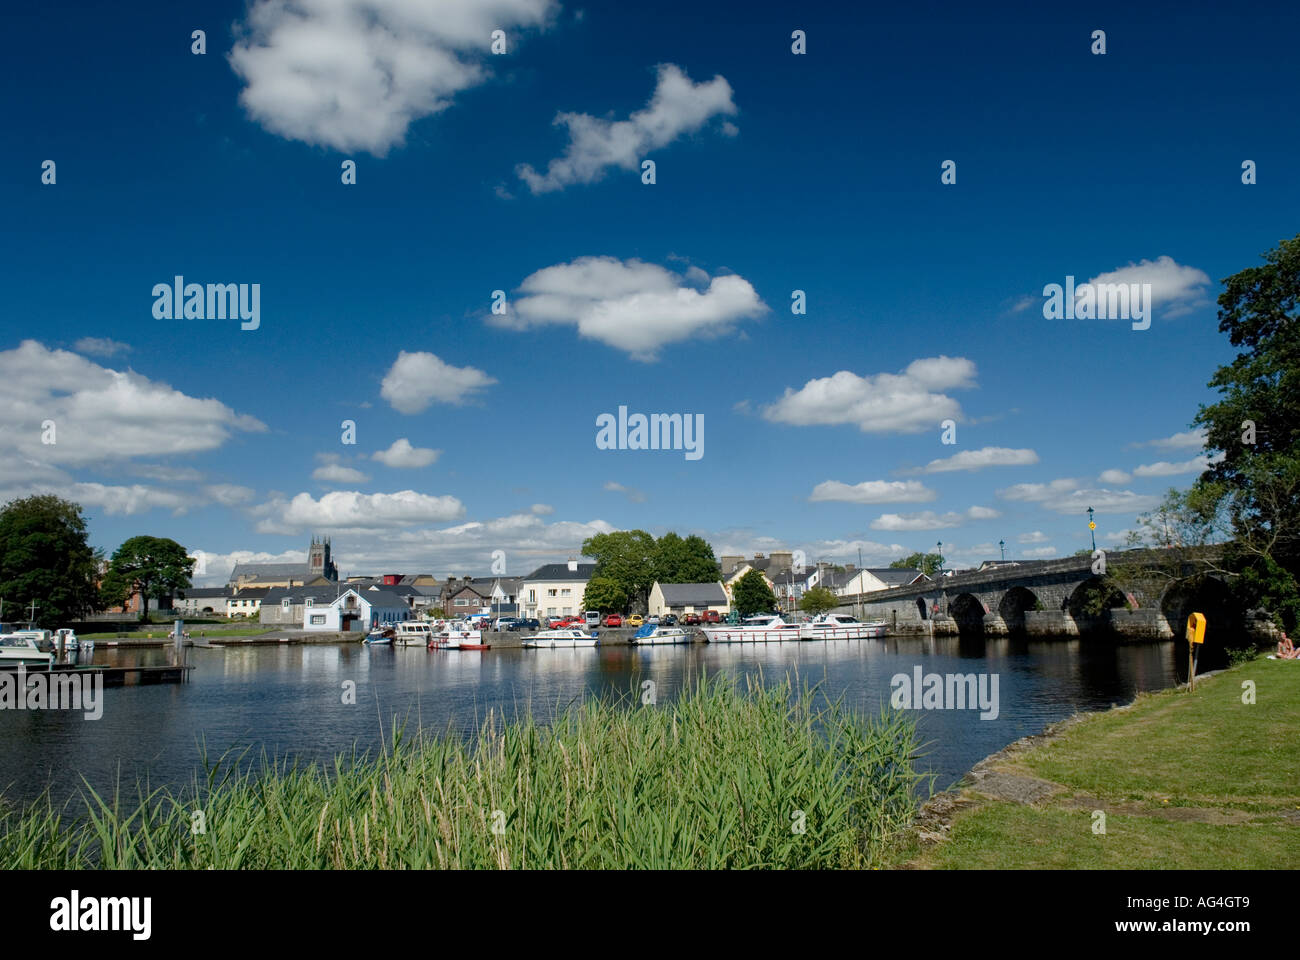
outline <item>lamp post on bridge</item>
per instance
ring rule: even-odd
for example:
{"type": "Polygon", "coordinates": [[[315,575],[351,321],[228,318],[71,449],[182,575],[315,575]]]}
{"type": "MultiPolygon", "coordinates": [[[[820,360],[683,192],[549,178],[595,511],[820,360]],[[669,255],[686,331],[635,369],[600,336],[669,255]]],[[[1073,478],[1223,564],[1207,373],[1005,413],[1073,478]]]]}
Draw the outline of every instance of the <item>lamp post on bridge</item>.
{"type": "Polygon", "coordinates": [[[1087,510],[1089,517],[1089,526],[1092,542],[1092,549],[1094,553],[1096,551],[1095,534],[1096,525],[1093,518],[1094,512],[1093,508],[1089,507],[1087,510]]]}
{"type": "Polygon", "coordinates": [[[1001,560],[1005,562],[1005,541],[1000,538],[999,544],[1001,555],[1001,560]]]}

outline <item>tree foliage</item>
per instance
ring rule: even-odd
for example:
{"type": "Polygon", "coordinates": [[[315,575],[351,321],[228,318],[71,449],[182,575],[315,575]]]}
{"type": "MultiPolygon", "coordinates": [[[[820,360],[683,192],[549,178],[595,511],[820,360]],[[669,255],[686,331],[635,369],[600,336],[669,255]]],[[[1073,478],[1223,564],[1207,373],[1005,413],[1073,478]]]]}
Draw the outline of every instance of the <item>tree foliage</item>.
{"type": "Polygon", "coordinates": [[[767,583],[761,571],[751,569],[734,584],[733,591],[733,607],[742,618],[756,614],[772,612],[777,609],[777,600],[767,583]]]}
{"type": "Polygon", "coordinates": [[[823,587],[815,587],[803,593],[800,603],[800,609],[814,615],[820,614],[839,606],[841,601],[831,590],[823,587]]]}
{"type": "Polygon", "coordinates": [[[928,576],[932,576],[938,568],[942,558],[938,553],[927,553],[915,552],[909,556],[892,562],[889,567],[899,569],[918,569],[928,576]]]}
{"type": "Polygon", "coordinates": [[[1233,585],[1243,603],[1267,609],[1293,629],[1300,614],[1297,580],[1300,576],[1300,324],[1296,311],[1300,300],[1300,239],[1298,235],[1265,254],[1262,266],[1248,268],[1224,280],[1224,290],[1219,299],[1219,329],[1239,351],[1232,363],[1219,367],[1208,384],[1219,391],[1219,401],[1201,407],[1193,423],[1207,431],[1207,448],[1219,457],[1197,481],[1190,504],[1199,515],[1225,519],[1233,538],[1228,550],[1228,560],[1237,576],[1233,585]]]}
{"type": "Polygon", "coordinates": [[[671,531],[659,538],[655,545],[655,580],[661,583],[701,583],[717,581],[720,577],[720,567],[711,546],[699,536],[693,535],[683,538],[671,531]]]}
{"type": "Polygon", "coordinates": [[[609,577],[593,576],[586,587],[581,606],[582,610],[596,610],[602,613],[621,612],[627,608],[627,594],[615,580],[609,577]]]}
{"type": "Polygon", "coordinates": [[[112,556],[101,587],[101,593],[106,605],[117,605],[125,602],[130,595],[139,590],[142,598],[140,620],[148,620],[149,599],[163,600],[172,597],[191,585],[190,577],[196,560],[187,555],[185,548],[172,539],[147,536],[136,536],[125,541],[112,556]]]}
{"type": "MultiPolygon", "coordinates": [[[[623,610],[629,606],[644,610],[648,605],[649,594],[656,580],[662,583],[696,583],[717,581],[721,573],[711,546],[703,539],[694,535],[683,538],[674,532],[669,532],[657,540],[643,529],[594,535],[582,544],[582,553],[595,560],[596,566],[593,577],[608,580],[624,594],[624,601],[611,609],[623,610]]],[[[590,605],[590,609],[605,609],[590,605]]]]}
{"type": "Polygon", "coordinates": [[[69,620],[79,618],[98,606],[96,580],[100,556],[89,544],[86,525],[79,505],[52,495],[40,495],[11,501],[0,510],[0,594],[5,604],[5,619],[26,618],[32,601],[36,603],[35,622],[42,627],[53,628],[69,620]]]}

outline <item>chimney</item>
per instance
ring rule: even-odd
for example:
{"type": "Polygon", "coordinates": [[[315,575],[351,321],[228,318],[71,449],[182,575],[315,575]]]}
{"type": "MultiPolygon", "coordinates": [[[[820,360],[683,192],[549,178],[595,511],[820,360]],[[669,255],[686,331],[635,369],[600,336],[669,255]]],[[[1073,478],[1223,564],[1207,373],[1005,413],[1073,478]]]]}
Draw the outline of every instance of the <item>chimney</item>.
{"type": "Polygon", "coordinates": [[[571,572],[577,572],[578,568],[578,562],[576,558],[570,557],[568,561],[568,570],[571,572]]]}
{"type": "Polygon", "coordinates": [[[754,554],[754,560],[760,560],[764,559],[764,555],[760,552],[754,554]]]}
{"type": "Polygon", "coordinates": [[[744,559],[742,555],[723,555],[720,559],[721,574],[725,579],[744,559]]]}

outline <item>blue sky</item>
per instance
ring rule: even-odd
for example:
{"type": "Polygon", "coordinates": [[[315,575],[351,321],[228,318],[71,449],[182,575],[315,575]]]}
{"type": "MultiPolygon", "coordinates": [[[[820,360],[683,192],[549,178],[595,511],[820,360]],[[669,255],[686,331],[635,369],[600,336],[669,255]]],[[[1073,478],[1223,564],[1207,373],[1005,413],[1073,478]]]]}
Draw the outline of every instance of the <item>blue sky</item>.
{"type": "Polygon", "coordinates": [[[1214,315],[1220,282],[1296,231],[1295,11],[1242,18],[1178,6],[1091,5],[1072,14],[1007,4],[997,15],[923,5],[881,15],[848,4],[752,5],[743,16],[710,4],[578,5],[532,0],[299,4],[300,18],[261,2],[205,4],[200,15],[168,4],[15,12],[3,42],[8,148],[0,154],[7,227],[0,236],[5,274],[0,496],[52,490],[84,503],[95,544],[109,552],[134,533],[170,536],[207,557],[206,582],[223,580],[234,558],[300,558],[312,532],[330,535],[345,572],[484,572],[500,548],[513,575],[573,553],[591,532],[634,527],[704,534],[719,553],[801,549],[814,559],[880,563],[942,540],[960,566],[988,557],[1056,556],[1088,544],[1084,507],[1097,507],[1100,544],[1121,536],[1167,487],[1192,481],[1201,447],[1185,434],[1215,366],[1232,356],[1214,315]],[[1043,285],[1116,274],[1113,279],[1153,283],[1151,328],[1120,319],[1044,320],[1043,285]],[[597,449],[596,417],[627,410],[704,416],[704,453],[597,449]],[[155,318],[153,288],[180,273],[189,283],[260,283],[260,322],[155,318]],[[941,444],[941,419],[955,419],[957,444],[941,444]],[[506,316],[490,314],[492,290],[507,293],[506,316]],[[491,30],[504,29],[507,53],[490,54],[491,30]],[[191,54],[192,30],[206,30],[207,54],[191,54]],[[791,53],[792,30],[806,31],[807,54],[791,53]],[[957,162],[957,183],[940,183],[942,161],[957,162]],[[1106,55],[1090,53],[1094,29],[1106,31],[1106,55]],[[806,291],[807,314],[791,314],[794,289],[806,291]],[[642,184],[640,160],[654,160],[656,183],[642,184]],[[1258,183],[1242,184],[1242,161],[1256,162],[1258,183]],[[357,162],[356,185],[340,183],[346,159],[357,162]],[[342,420],[356,422],[356,444],[342,444],[342,420]],[[42,184],[42,161],[56,161],[56,183],[42,184]]]}

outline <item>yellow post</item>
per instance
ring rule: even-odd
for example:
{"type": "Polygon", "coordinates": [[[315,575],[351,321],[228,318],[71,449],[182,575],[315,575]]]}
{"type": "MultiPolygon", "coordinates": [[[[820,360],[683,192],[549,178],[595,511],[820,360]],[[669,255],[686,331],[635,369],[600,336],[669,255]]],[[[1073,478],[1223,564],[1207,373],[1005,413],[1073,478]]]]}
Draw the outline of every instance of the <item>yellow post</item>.
{"type": "Polygon", "coordinates": [[[1194,691],[1194,684],[1197,655],[1199,651],[1199,645],[1203,644],[1206,627],[1206,619],[1204,615],[1198,612],[1193,612],[1188,617],[1185,636],[1189,644],[1189,691],[1194,691]]]}

